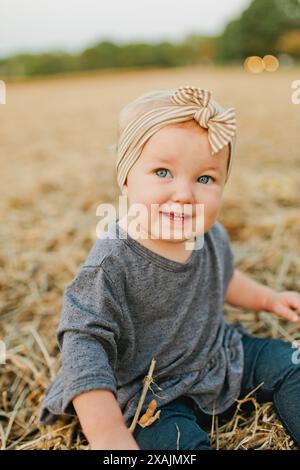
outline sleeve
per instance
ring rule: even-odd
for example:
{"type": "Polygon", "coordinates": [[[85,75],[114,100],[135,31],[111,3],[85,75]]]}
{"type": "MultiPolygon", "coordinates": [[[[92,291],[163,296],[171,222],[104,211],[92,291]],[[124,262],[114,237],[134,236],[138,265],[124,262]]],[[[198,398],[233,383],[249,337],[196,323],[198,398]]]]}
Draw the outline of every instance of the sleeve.
{"type": "Polygon", "coordinates": [[[74,414],[72,399],[79,394],[94,389],[109,388],[117,398],[117,388],[115,374],[117,359],[117,345],[120,335],[123,317],[121,308],[113,288],[112,282],[102,267],[81,267],[76,277],[67,287],[64,293],[62,314],[57,333],[57,337],[62,359],[62,370],[63,392],[62,403],[63,413],[74,414]]]}
{"type": "Polygon", "coordinates": [[[222,244],[224,264],[224,276],[225,292],[227,289],[228,285],[230,281],[233,276],[235,267],[234,264],[234,253],[230,240],[229,235],[226,229],[222,224],[218,222],[219,227],[221,231],[222,244]]]}

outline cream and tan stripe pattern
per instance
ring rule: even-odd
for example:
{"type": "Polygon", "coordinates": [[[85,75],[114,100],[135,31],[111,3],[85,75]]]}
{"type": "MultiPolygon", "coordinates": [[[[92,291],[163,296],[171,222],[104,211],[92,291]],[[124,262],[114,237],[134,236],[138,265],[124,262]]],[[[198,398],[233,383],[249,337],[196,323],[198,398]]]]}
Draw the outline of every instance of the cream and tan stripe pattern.
{"type": "Polygon", "coordinates": [[[153,134],[168,124],[187,121],[193,119],[198,122],[201,127],[208,129],[208,137],[212,150],[212,154],[216,153],[229,143],[230,159],[226,180],[227,182],[231,169],[235,145],[236,129],[236,120],[234,108],[223,109],[218,103],[211,99],[211,92],[207,90],[191,86],[183,86],[176,89],[170,97],[170,105],[165,105],[156,107],[140,115],[126,126],[120,137],[117,148],[117,160],[116,164],[118,184],[121,190],[125,181],[129,171],[141,154],[144,145],[153,134]]]}

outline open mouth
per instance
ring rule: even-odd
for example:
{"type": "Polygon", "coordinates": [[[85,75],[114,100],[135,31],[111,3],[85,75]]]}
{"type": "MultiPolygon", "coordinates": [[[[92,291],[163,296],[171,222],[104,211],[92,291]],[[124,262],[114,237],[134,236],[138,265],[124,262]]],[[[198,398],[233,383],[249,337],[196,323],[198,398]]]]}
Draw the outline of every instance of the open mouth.
{"type": "Polygon", "coordinates": [[[189,215],[184,214],[180,214],[173,212],[160,212],[165,219],[172,222],[178,222],[183,223],[191,219],[191,216],[189,215]]]}

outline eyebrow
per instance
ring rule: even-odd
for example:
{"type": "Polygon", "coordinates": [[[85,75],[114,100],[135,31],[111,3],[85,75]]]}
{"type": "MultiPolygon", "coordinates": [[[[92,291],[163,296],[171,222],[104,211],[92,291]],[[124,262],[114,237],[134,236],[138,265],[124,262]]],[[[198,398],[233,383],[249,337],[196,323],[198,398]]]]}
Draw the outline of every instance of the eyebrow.
{"type": "MultiPolygon", "coordinates": [[[[169,158],[165,157],[160,157],[156,158],[154,157],[151,162],[153,165],[164,164],[171,164],[172,162],[169,158]]],[[[221,173],[221,172],[220,168],[216,166],[212,166],[209,164],[207,165],[203,165],[203,170],[211,171],[215,171],[219,173],[221,173]]]]}
{"type": "Polygon", "coordinates": [[[171,161],[170,159],[166,157],[166,158],[161,157],[159,158],[154,158],[151,160],[151,164],[159,164],[163,163],[164,164],[168,164],[172,163],[172,159],[171,161]]]}

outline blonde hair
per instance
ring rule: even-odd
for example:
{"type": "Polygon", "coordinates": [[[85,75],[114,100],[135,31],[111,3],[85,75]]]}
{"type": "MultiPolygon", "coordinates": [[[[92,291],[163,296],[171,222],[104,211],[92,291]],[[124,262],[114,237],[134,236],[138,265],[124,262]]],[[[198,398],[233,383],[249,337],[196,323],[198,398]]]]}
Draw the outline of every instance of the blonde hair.
{"type": "Polygon", "coordinates": [[[129,123],[134,119],[148,111],[155,108],[162,106],[170,105],[171,101],[170,98],[172,95],[173,90],[155,90],[146,93],[138,97],[123,107],[119,114],[118,129],[117,139],[119,139],[122,133],[129,123]]]}
{"type": "MultiPolygon", "coordinates": [[[[118,143],[120,139],[121,135],[128,124],[138,117],[150,110],[161,106],[165,106],[171,103],[170,97],[172,96],[172,90],[155,90],[146,93],[136,98],[123,107],[119,113],[118,117],[118,121],[116,142],[109,146],[108,145],[108,149],[112,151],[115,155],[117,153],[118,143]]],[[[187,121],[181,123],[169,124],[171,126],[182,127],[186,125],[187,121]]]]}

